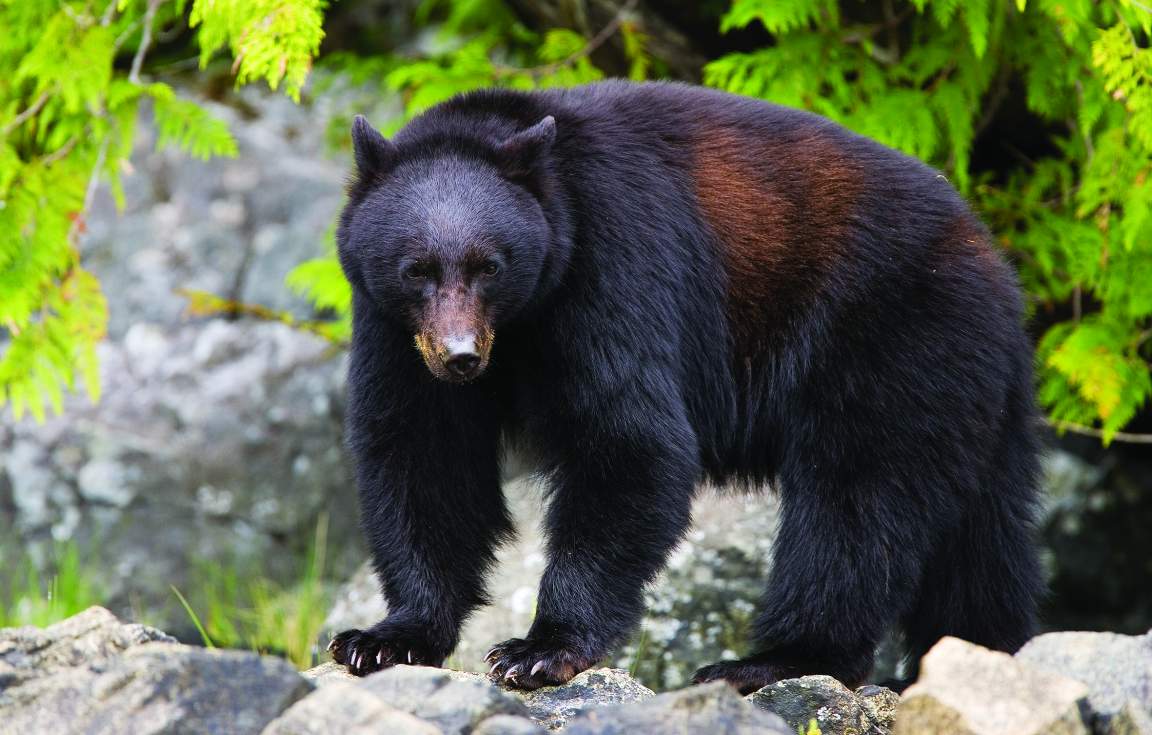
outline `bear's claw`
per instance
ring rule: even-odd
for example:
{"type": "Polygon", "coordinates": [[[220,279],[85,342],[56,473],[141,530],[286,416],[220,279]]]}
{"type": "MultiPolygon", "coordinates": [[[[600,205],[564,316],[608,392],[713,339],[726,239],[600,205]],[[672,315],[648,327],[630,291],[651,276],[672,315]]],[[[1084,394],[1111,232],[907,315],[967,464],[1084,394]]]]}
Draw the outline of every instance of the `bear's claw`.
{"type": "Polygon", "coordinates": [[[566,645],[549,640],[527,639],[511,639],[494,647],[485,658],[492,666],[488,676],[498,683],[521,689],[532,690],[545,686],[552,686],[565,683],[578,673],[590,667],[596,660],[566,645]]]}

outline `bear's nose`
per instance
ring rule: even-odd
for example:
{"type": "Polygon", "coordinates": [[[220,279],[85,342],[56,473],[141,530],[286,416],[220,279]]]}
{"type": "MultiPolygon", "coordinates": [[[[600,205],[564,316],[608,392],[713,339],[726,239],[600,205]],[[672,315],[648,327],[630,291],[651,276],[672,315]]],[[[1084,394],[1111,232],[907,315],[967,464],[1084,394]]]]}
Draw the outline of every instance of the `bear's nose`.
{"type": "Polygon", "coordinates": [[[466,378],[471,376],[475,372],[481,361],[477,354],[468,352],[452,355],[445,363],[446,368],[454,375],[461,378],[466,378]]]}
{"type": "Polygon", "coordinates": [[[454,377],[466,379],[474,376],[481,362],[478,352],[474,335],[456,336],[446,339],[444,345],[448,354],[444,362],[446,368],[454,377]]]}

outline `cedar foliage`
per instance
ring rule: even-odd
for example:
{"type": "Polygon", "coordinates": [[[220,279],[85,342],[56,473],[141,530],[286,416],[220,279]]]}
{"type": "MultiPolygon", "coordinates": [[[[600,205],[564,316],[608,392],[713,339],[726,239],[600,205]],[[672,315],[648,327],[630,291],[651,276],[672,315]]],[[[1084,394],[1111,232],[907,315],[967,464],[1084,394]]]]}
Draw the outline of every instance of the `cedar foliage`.
{"type": "MultiPolygon", "coordinates": [[[[701,70],[705,84],[817,112],[937,166],[980,210],[1019,269],[1038,326],[1037,373],[1040,399],[1054,422],[1099,427],[1106,441],[1133,419],[1152,393],[1152,185],[1147,181],[1152,153],[1152,9],[1134,0],[733,0],[712,22],[734,42],[701,70]],[[1004,108],[1016,105],[1041,143],[1027,154],[1001,147],[997,166],[974,166],[972,154],[1004,108]]],[[[111,62],[134,48],[138,35],[128,30],[148,10],[141,1],[122,0],[107,25],[91,3],[34,0],[0,7],[0,24],[18,32],[0,41],[0,62],[19,71],[0,83],[0,228],[23,239],[0,241],[0,320],[11,336],[0,365],[0,400],[23,406],[59,401],[59,384],[95,370],[90,348],[101,332],[103,305],[97,285],[79,268],[70,231],[82,217],[84,187],[93,169],[113,183],[128,149],[136,102],[144,95],[167,107],[160,137],[201,155],[234,153],[232,139],[197,107],[162,85],[134,85],[111,62]],[[48,88],[51,100],[11,132],[7,130],[48,88]],[[43,51],[64,42],[71,62],[43,51]]],[[[414,23],[433,39],[406,51],[365,57],[336,52],[321,59],[322,66],[360,83],[369,95],[400,94],[405,114],[383,127],[393,132],[409,117],[459,92],[494,85],[525,89],[590,82],[605,75],[591,59],[604,34],[591,39],[572,29],[528,29],[502,0],[423,0],[414,23]]],[[[304,0],[199,0],[190,7],[204,59],[224,46],[237,58],[237,82],[263,78],[297,96],[319,41],[321,5],[304,0]]],[[[287,284],[339,316],[329,335],[346,336],[349,290],[332,255],[300,265],[287,284]]],[[[624,50],[627,74],[636,80],[659,75],[663,66],[647,52],[642,17],[627,8],[607,31],[624,50]]],[[[160,4],[170,16],[186,11],[182,3],[160,4]]]]}
{"type": "Polygon", "coordinates": [[[297,99],[322,35],[323,0],[18,0],[0,3],[0,171],[0,409],[9,404],[15,419],[27,411],[43,419],[46,404],[60,412],[63,392],[81,381],[94,401],[98,398],[100,385],[95,347],[106,331],[107,306],[98,282],[82,265],[76,241],[84,229],[84,215],[97,181],[107,182],[119,207],[124,205],[120,177],[130,155],[139,104],[151,100],[160,146],[175,146],[201,158],[236,155],[236,144],[225,125],[196,103],[182,98],[166,83],[140,81],[140,70],[152,36],[164,27],[186,18],[197,27],[201,66],[206,65],[220,47],[228,47],[236,58],[237,84],[260,78],[297,99]]]}

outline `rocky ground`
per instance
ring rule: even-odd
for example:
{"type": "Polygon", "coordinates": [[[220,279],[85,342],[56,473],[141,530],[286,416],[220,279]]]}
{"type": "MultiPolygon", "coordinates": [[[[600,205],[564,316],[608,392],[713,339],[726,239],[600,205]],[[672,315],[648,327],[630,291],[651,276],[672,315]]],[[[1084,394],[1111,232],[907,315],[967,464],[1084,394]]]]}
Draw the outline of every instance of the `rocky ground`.
{"type": "Polygon", "coordinates": [[[824,735],[929,735],[956,733],[981,735],[1152,735],[1152,635],[1126,636],[1103,633],[1055,633],[1038,636],[1013,658],[955,639],[943,639],[924,659],[922,677],[901,696],[876,685],[849,691],[829,677],[812,676],[780,682],[742,698],[724,684],[696,685],[656,695],[619,668],[585,671],[566,685],[524,693],[497,688],[482,674],[404,665],[357,680],[333,662],[299,673],[283,660],[247,652],[204,649],[180,644],[156,629],[121,622],[104,608],[93,608],[51,627],[0,629],[0,733],[208,733],[284,735],[368,734],[425,735],[530,735],[558,731],[571,735],[707,733],[789,735],[815,727],[824,735]]]}

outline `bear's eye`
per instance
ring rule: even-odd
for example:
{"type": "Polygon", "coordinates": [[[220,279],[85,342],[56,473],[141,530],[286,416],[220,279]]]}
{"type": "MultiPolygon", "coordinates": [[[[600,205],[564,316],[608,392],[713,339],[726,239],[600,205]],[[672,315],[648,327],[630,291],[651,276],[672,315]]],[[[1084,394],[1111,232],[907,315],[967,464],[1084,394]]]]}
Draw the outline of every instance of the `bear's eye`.
{"type": "Polygon", "coordinates": [[[432,270],[431,266],[425,263],[414,263],[407,266],[403,271],[403,278],[410,280],[424,280],[432,276],[432,270]]]}
{"type": "Polygon", "coordinates": [[[486,276],[496,276],[500,271],[500,265],[496,261],[488,260],[483,264],[481,272],[486,276]]]}

